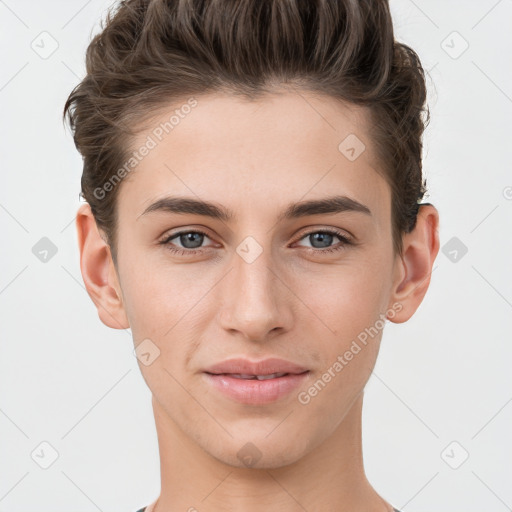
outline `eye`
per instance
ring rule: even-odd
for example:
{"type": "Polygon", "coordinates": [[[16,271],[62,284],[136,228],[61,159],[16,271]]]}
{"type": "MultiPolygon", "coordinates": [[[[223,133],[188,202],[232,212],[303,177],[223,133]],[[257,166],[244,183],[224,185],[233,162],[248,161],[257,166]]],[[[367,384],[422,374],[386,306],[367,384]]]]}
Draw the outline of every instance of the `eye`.
{"type": "Polygon", "coordinates": [[[312,252],[319,253],[331,252],[344,249],[346,245],[351,245],[352,241],[343,233],[336,230],[326,229],[308,232],[300,240],[307,239],[311,244],[312,252]],[[341,241],[337,244],[339,245],[331,246],[331,245],[336,238],[341,241]]]}
{"type": "MultiPolygon", "coordinates": [[[[189,230],[175,233],[166,237],[158,243],[164,246],[173,253],[181,255],[193,255],[206,251],[210,246],[202,246],[205,239],[210,237],[204,232],[199,230],[189,230]]],[[[340,231],[328,229],[323,229],[309,232],[302,236],[299,241],[306,239],[309,240],[312,245],[307,249],[316,254],[321,253],[325,253],[338,251],[354,243],[345,235],[340,231]],[[340,241],[338,244],[333,246],[331,245],[336,238],[340,241]]]]}
{"type": "Polygon", "coordinates": [[[191,230],[187,231],[183,231],[167,236],[158,243],[167,247],[167,249],[174,253],[182,255],[189,254],[196,254],[209,247],[201,247],[205,238],[209,238],[207,234],[198,230],[191,230]],[[174,247],[177,243],[182,244],[174,247]],[[176,240],[175,243],[171,241],[176,240]]]}

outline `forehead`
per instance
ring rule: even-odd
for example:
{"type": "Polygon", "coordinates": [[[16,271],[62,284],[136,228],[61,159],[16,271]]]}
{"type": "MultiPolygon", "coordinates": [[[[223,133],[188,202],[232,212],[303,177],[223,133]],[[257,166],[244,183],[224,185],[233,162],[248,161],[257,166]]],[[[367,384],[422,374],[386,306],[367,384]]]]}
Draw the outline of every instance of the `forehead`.
{"type": "Polygon", "coordinates": [[[241,213],[254,209],[278,213],[279,207],[294,201],[343,194],[371,207],[380,216],[389,215],[390,191],[375,156],[368,129],[369,115],[364,108],[339,102],[331,98],[301,91],[270,94],[252,101],[224,94],[196,96],[193,104],[184,100],[162,108],[144,127],[132,143],[130,150],[140,153],[143,146],[149,147],[122,185],[118,195],[120,217],[137,217],[152,203],[168,195],[196,196],[205,200],[213,200],[241,213]]]}

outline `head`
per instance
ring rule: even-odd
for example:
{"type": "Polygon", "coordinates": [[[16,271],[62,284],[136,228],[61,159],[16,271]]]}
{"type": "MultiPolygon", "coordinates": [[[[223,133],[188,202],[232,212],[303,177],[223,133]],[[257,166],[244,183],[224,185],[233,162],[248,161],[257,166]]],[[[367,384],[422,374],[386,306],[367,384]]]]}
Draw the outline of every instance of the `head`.
{"type": "Polygon", "coordinates": [[[420,204],[427,187],[422,175],[422,134],[428,120],[424,74],[418,57],[411,48],[395,41],[387,1],[243,1],[127,0],[108,16],[104,27],[87,48],[87,75],[69,96],[64,110],[73,131],[75,143],[83,158],[82,195],[87,201],[77,214],[82,276],[103,323],[113,328],[131,327],[135,345],[146,343],[153,355],[151,364],[138,363],[160,411],[213,457],[233,465],[243,464],[236,453],[250,441],[262,453],[257,465],[275,467],[300,459],[331,436],[360,396],[376,362],[385,321],[405,322],[413,315],[427,291],[432,265],[439,247],[437,210],[430,204],[420,204]],[[300,388],[272,403],[255,406],[234,402],[210,387],[203,372],[212,364],[235,357],[257,360],[279,356],[309,370],[300,388]],[[283,428],[267,435],[290,409],[295,409],[283,428]]]}

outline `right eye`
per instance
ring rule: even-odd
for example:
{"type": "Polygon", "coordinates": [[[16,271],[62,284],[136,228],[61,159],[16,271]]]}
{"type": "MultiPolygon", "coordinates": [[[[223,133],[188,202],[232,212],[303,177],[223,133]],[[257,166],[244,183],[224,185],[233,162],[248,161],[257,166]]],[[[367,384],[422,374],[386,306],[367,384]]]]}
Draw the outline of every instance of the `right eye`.
{"type": "Polygon", "coordinates": [[[205,237],[209,238],[207,234],[198,230],[190,230],[186,231],[181,231],[166,237],[158,243],[167,247],[167,249],[174,253],[182,255],[187,254],[193,255],[203,251],[207,247],[201,247],[205,237]],[[177,239],[182,246],[172,247],[176,244],[170,241],[177,239]]]}

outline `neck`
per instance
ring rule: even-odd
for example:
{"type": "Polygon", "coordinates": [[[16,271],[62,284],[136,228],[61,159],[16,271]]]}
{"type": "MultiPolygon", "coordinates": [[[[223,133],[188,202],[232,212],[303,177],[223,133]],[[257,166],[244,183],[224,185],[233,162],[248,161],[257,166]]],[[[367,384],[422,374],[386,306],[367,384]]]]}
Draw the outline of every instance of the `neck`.
{"type": "Polygon", "coordinates": [[[154,398],[153,405],[159,445],[161,468],[161,492],[153,512],[173,512],[177,511],[204,512],[216,512],[238,510],[253,512],[264,510],[268,512],[289,512],[327,510],[335,510],[339,512],[389,512],[394,509],[380,497],[371,486],[364,473],[362,454],[361,429],[361,419],[363,396],[362,392],[339,425],[320,446],[312,446],[307,455],[293,463],[282,467],[265,469],[241,468],[228,465],[210,455],[180,429],[169,417],[154,398]]]}

